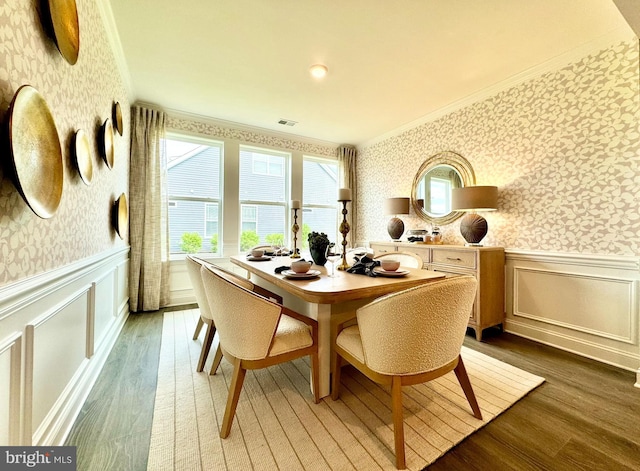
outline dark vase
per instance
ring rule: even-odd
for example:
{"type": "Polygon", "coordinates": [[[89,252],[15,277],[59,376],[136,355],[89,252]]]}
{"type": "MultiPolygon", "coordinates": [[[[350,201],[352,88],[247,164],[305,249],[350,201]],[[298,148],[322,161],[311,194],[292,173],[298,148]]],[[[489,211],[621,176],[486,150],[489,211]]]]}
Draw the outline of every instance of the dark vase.
{"type": "Polygon", "coordinates": [[[325,250],[321,250],[314,248],[310,248],[310,253],[313,260],[316,265],[320,265],[321,266],[326,264],[327,260],[325,252],[325,250]]]}

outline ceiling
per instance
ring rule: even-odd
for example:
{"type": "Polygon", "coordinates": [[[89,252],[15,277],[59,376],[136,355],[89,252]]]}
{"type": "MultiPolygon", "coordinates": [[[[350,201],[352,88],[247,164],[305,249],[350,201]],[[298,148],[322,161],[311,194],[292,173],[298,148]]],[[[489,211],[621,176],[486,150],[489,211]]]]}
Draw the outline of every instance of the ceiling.
{"type": "Polygon", "coordinates": [[[115,25],[112,40],[120,43],[132,98],[171,110],[336,143],[362,144],[420,119],[543,64],[607,38],[633,34],[612,0],[391,0],[191,0],[183,3],[173,0],[109,0],[115,25]],[[329,73],[322,81],[311,78],[308,68],[317,62],[327,65],[329,73]],[[298,122],[293,127],[278,124],[280,118],[298,122]]]}

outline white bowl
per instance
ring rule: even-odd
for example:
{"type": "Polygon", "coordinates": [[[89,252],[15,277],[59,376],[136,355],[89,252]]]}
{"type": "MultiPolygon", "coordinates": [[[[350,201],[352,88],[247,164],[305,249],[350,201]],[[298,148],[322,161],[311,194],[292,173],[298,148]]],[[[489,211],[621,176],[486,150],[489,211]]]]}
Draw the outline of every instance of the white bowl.
{"type": "Polygon", "coordinates": [[[308,272],[312,264],[311,262],[305,261],[293,261],[291,264],[291,270],[295,272],[296,273],[304,273],[308,272]]]}
{"type": "Polygon", "coordinates": [[[381,267],[383,270],[388,271],[396,271],[400,266],[400,262],[392,259],[381,259],[380,261],[381,267]]]}

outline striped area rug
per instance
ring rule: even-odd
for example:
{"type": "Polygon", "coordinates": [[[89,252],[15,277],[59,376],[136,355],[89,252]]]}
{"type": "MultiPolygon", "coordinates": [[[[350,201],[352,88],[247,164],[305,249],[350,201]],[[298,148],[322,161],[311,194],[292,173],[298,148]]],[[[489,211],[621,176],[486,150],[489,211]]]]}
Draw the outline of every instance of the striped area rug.
{"type": "MultiPolygon", "coordinates": [[[[315,405],[310,391],[308,359],[303,359],[247,374],[231,433],[227,439],[219,439],[219,428],[223,417],[232,367],[223,359],[221,371],[212,377],[208,375],[215,345],[203,373],[195,373],[203,335],[196,341],[191,339],[199,314],[198,309],[164,313],[164,319],[157,389],[148,464],[148,471],[169,470],[358,470],[395,469],[394,445],[390,400],[387,390],[373,383],[349,366],[343,369],[341,399],[336,402],[327,397],[315,405]]],[[[484,417],[482,421],[474,418],[453,372],[426,384],[403,388],[406,457],[408,469],[419,470],[431,463],[469,435],[483,426],[544,381],[544,379],[464,347],[462,355],[484,417]]]]}

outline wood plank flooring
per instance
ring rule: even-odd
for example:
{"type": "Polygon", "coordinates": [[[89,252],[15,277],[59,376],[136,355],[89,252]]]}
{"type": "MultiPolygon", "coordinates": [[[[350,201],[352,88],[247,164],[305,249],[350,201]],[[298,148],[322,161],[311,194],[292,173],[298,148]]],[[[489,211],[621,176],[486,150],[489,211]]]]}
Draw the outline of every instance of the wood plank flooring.
{"type": "Polygon", "coordinates": [[[65,444],[77,446],[77,471],[101,470],[126,471],[146,470],[153,415],[162,327],[162,311],[142,314],[130,314],[113,349],[110,354],[71,431],[65,444]]]}
{"type": "MultiPolygon", "coordinates": [[[[489,424],[468,438],[427,469],[436,470],[640,470],[640,389],[634,388],[635,373],[622,370],[489,328],[480,343],[475,340],[471,331],[464,342],[466,346],[546,378],[545,383],[489,424]]],[[[78,446],[78,471],[109,470],[145,471],[146,467],[154,402],[163,311],[130,316],[103,370],[87,400],[65,444],[78,446]]]]}

